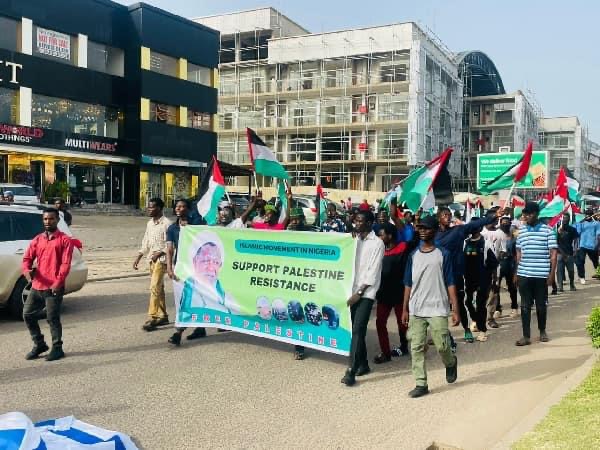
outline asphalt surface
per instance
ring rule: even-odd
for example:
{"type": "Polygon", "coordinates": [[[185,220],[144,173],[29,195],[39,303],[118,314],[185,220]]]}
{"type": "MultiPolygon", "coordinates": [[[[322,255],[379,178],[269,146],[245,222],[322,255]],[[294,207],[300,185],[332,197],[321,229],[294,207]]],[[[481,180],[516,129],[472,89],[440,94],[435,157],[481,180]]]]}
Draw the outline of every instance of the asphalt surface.
{"type": "MultiPolygon", "coordinates": [[[[305,361],[294,361],[291,346],[240,334],[209,331],[209,337],[194,342],[184,341],[182,348],[170,348],[166,341],[172,332],[171,326],[149,333],[140,330],[147,306],[148,278],[132,279],[90,283],[65,299],[63,319],[65,360],[54,362],[23,360],[31,345],[24,323],[0,319],[0,413],[20,410],[35,420],[72,415],[82,420],[131,435],[142,449],[257,448],[371,448],[424,449],[433,441],[455,445],[465,449],[489,449],[593,353],[583,327],[591,306],[600,303],[598,284],[590,282],[575,294],[551,297],[548,326],[551,342],[517,349],[513,343],[520,335],[520,319],[501,318],[501,328],[492,331],[487,343],[464,344],[461,330],[453,330],[458,342],[459,378],[455,385],[446,385],[443,367],[433,347],[427,357],[431,395],[416,400],[406,397],[414,385],[408,357],[381,366],[371,364],[373,371],[350,389],[339,382],[346,366],[346,358],[309,350],[305,361]]],[[[369,359],[378,352],[374,316],[368,330],[369,359]]],[[[507,294],[503,294],[503,304],[508,307],[507,294]]],[[[47,324],[41,327],[48,336],[47,324]]]]}

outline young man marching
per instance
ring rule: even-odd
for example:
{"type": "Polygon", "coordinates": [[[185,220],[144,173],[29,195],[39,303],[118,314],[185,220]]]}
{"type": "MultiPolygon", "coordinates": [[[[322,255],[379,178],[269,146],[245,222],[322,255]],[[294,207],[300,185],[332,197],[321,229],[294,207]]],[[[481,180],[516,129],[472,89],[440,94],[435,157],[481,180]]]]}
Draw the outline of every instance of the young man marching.
{"type": "Polygon", "coordinates": [[[417,231],[421,240],[420,246],[410,256],[407,263],[404,282],[405,287],[402,320],[405,326],[409,326],[408,337],[411,345],[412,370],[417,385],[408,395],[413,398],[421,397],[429,393],[425,363],[425,347],[427,343],[427,329],[431,328],[432,338],[446,368],[446,381],[453,384],[457,378],[457,358],[452,352],[448,322],[448,317],[452,303],[452,324],[456,327],[460,322],[460,317],[451,256],[448,252],[437,247],[434,241],[439,224],[435,216],[426,216],[417,226],[417,231]]]}
{"type": "Polygon", "coordinates": [[[70,237],[58,230],[59,212],[53,208],[44,209],[42,218],[45,231],[34,238],[31,242],[24,255],[22,265],[22,272],[27,281],[32,283],[32,287],[24,304],[23,317],[35,346],[26,356],[27,361],[34,359],[49,349],[45,341],[38,324],[41,311],[45,306],[47,313],[47,318],[52,338],[52,349],[45,359],[49,362],[64,357],[62,346],[62,327],[60,319],[60,311],[64,290],[65,281],[70,271],[73,247],[70,237]],[[37,267],[32,268],[35,260],[37,267]]]}
{"type": "Polygon", "coordinates": [[[373,213],[369,210],[357,212],[354,221],[354,230],[356,234],[357,244],[355,262],[355,277],[352,290],[353,293],[347,302],[351,312],[352,328],[352,336],[349,360],[349,367],[341,381],[344,385],[353,386],[356,382],[355,377],[367,374],[370,370],[367,359],[366,336],[367,327],[375,297],[380,285],[382,264],[385,247],[383,243],[371,229],[375,220],[373,213]]]}
{"type": "Polygon", "coordinates": [[[521,227],[516,243],[517,255],[517,274],[518,286],[521,299],[521,313],[523,333],[523,337],[516,342],[516,346],[523,346],[530,345],[530,333],[531,307],[535,302],[538,327],[540,334],[540,342],[548,342],[548,337],[546,333],[547,297],[547,286],[553,286],[557,259],[557,242],[553,229],[546,225],[539,222],[538,217],[540,209],[538,204],[534,202],[528,202],[523,210],[523,215],[526,221],[525,225],[521,227]]]}

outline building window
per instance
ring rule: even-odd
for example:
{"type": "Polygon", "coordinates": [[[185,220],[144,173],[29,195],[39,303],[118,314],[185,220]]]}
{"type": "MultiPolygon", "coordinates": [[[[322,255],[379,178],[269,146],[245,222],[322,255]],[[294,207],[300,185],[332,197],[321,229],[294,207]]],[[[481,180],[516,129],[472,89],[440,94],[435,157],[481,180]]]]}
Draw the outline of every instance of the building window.
{"type": "Polygon", "coordinates": [[[123,50],[99,43],[88,40],[88,67],[89,69],[117,76],[124,76],[124,54],[123,50]]]}
{"type": "Polygon", "coordinates": [[[378,116],[379,120],[407,120],[408,116],[408,102],[405,95],[385,94],[380,94],[379,99],[378,116]]]}
{"type": "Polygon", "coordinates": [[[513,122],[513,110],[509,110],[497,111],[499,110],[495,111],[495,123],[498,124],[508,124],[513,122]]]}
{"type": "Polygon", "coordinates": [[[178,67],[178,59],[173,57],[152,51],[151,50],[150,59],[150,70],[154,72],[173,77],[177,77],[178,73],[177,69],[178,67]]]}
{"type": "Polygon", "coordinates": [[[154,102],[150,102],[150,120],[152,121],[164,123],[171,125],[177,125],[177,107],[169,105],[154,102]]]}
{"type": "Polygon", "coordinates": [[[99,105],[90,104],[64,99],[45,96],[33,93],[32,98],[32,126],[52,129],[68,133],[74,133],[116,138],[123,137],[124,114],[116,108],[99,105]]]}
{"type": "Polygon", "coordinates": [[[498,129],[494,131],[494,140],[493,151],[500,151],[500,148],[504,146],[503,151],[512,151],[514,144],[513,128],[505,128],[503,129],[498,129]]]}
{"type": "Polygon", "coordinates": [[[67,34],[62,33],[33,25],[33,55],[44,58],[70,64],[74,64],[74,59],[76,44],[76,39],[67,34]]]}
{"type": "Polygon", "coordinates": [[[196,83],[211,87],[212,86],[211,79],[211,69],[190,63],[188,61],[187,68],[187,80],[196,83]]]}
{"type": "Polygon", "coordinates": [[[196,129],[206,130],[211,131],[211,114],[207,113],[200,112],[194,111],[188,109],[188,127],[196,129]]]}
{"type": "Polygon", "coordinates": [[[17,51],[18,31],[18,22],[14,20],[4,17],[0,17],[0,30],[3,30],[0,34],[0,48],[12,51],[17,51]]]}
{"type": "Polygon", "coordinates": [[[17,122],[16,114],[17,108],[17,91],[12,89],[0,88],[0,123],[9,124],[16,124],[17,122]]]}
{"type": "Polygon", "coordinates": [[[378,133],[378,148],[377,155],[378,159],[399,157],[407,154],[408,144],[408,139],[407,132],[396,129],[389,130],[384,130],[378,133]]]}

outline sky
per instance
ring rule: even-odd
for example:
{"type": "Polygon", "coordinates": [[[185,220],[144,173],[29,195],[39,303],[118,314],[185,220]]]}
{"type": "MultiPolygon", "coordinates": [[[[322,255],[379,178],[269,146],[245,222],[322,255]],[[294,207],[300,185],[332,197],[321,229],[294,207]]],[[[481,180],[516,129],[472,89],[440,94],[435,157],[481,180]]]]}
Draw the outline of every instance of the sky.
{"type": "MultiPolygon", "coordinates": [[[[600,42],[598,38],[598,28],[600,24],[600,2],[587,0],[410,0],[270,0],[145,0],[145,2],[188,18],[205,16],[261,7],[272,6],[311,32],[329,31],[411,21],[424,25],[434,32],[451,51],[480,50],[487,54],[495,64],[502,78],[507,93],[519,89],[532,93],[536,103],[541,107],[544,117],[577,115],[583,125],[587,126],[592,140],[600,143],[600,42]]],[[[118,0],[121,4],[132,4],[138,1],[118,0]]]]}

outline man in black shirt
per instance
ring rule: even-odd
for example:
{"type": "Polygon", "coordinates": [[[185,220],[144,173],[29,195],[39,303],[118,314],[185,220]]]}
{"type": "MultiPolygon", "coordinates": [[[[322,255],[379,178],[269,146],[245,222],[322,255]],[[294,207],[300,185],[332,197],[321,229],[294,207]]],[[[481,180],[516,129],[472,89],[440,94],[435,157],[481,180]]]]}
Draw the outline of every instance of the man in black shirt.
{"type": "Polygon", "coordinates": [[[573,244],[578,235],[576,229],[570,225],[570,216],[564,213],[563,217],[562,224],[559,228],[557,237],[558,249],[557,267],[558,287],[559,292],[564,292],[565,266],[569,276],[571,292],[576,290],[574,282],[574,251],[573,244]]]}
{"type": "Polygon", "coordinates": [[[67,210],[65,202],[62,198],[57,198],[54,204],[56,209],[63,213],[63,216],[64,220],[69,227],[72,225],[72,217],[71,213],[67,210]]]}

